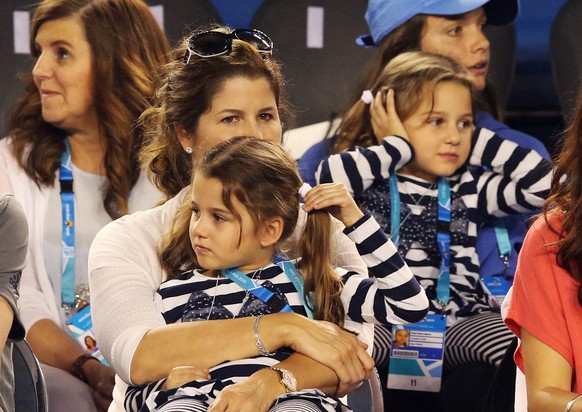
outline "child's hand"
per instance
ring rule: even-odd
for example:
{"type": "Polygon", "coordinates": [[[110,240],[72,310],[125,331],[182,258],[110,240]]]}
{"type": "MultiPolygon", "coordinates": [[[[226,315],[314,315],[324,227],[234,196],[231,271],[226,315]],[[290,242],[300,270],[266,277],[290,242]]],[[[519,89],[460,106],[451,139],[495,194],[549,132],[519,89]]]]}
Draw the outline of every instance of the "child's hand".
{"type": "Polygon", "coordinates": [[[315,187],[308,192],[305,198],[305,202],[303,209],[307,212],[314,210],[326,209],[333,216],[339,220],[347,227],[351,226],[364,216],[362,212],[358,207],[345,185],[341,183],[329,183],[327,184],[321,184],[315,187]]]}
{"type": "Polygon", "coordinates": [[[394,90],[390,89],[386,95],[386,103],[383,102],[383,94],[381,91],[377,93],[370,107],[371,122],[375,137],[378,143],[381,143],[386,136],[397,135],[402,137],[408,141],[408,135],[396,111],[395,103],[394,90]]]}
{"type": "Polygon", "coordinates": [[[165,390],[179,387],[187,383],[196,380],[206,380],[210,379],[209,371],[205,369],[201,369],[191,366],[179,366],[173,368],[168,375],[167,379],[160,389],[165,390]]]}

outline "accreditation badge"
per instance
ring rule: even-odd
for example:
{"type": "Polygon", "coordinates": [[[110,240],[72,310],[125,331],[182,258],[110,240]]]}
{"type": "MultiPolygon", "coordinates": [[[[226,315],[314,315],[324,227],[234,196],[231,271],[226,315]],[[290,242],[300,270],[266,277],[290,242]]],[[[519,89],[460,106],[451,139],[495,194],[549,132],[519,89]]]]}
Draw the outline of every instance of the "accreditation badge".
{"type": "Polygon", "coordinates": [[[102,354],[97,344],[93,330],[91,314],[89,305],[86,305],[78,312],[69,318],[66,322],[67,326],[74,336],[78,344],[84,349],[86,353],[90,354],[100,360],[104,365],[109,365],[102,354]]]}
{"type": "Polygon", "coordinates": [[[503,276],[498,275],[494,276],[489,276],[481,279],[482,286],[489,295],[489,303],[490,307],[495,308],[500,308],[505,298],[508,293],[511,286],[511,282],[503,276]]]}
{"type": "Polygon", "coordinates": [[[446,317],[441,314],[428,314],[425,319],[415,324],[392,327],[393,342],[391,346],[387,388],[394,389],[433,392],[439,392],[441,387],[446,327],[446,317]]]}

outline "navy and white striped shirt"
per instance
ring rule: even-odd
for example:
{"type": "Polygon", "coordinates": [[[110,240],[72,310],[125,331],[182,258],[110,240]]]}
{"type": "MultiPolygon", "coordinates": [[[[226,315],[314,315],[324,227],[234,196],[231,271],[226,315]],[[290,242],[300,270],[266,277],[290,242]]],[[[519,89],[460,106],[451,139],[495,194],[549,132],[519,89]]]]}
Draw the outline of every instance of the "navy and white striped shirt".
{"type": "MultiPolygon", "coordinates": [[[[533,150],[526,149],[485,129],[476,129],[473,139],[473,146],[467,165],[449,178],[451,193],[451,254],[450,301],[447,308],[449,326],[457,320],[490,309],[487,297],[480,282],[479,271],[479,261],[475,248],[478,227],[493,216],[498,217],[535,210],[542,205],[549,192],[552,174],[552,165],[533,150]]],[[[345,184],[364,209],[370,211],[386,233],[390,233],[390,194],[387,179],[414,158],[413,149],[409,142],[399,136],[388,136],[379,145],[366,148],[358,147],[352,150],[331,156],[321,163],[316,174],[317,180],[322,183],[341,182],[345,184]]],[[[399,251],[426,292],[431,302],[430,310],[435,312],[438,307],[436,300],[436,283],[440,268],[441,257],[437,244],[437,188],[434,184],[413,176],[397,174],[399,195],[401,204],[399,251]]]]}
{"type": "MultiPolygon", "coordinates": [[[[344,283],[341,298],[347,318],[356,322],[366,322],[386,325],[412,323],[421,320],[427,313],[428,301],[424,292],[393,244],[370,214],[366,215],[353,226],[345,229],[346,235],[355,243],[359,253],[369,268],[371,278],[340,268],[334,269],[344,283]]],[[[167,324],[188,321],[199,321],[254,316],[261,314],[274,313],[273,309],[252,295],[247,293],[233,281],[225,277],[211,278],[198,271],[189,271],[162,283],[155,297],[167,324]]],[[[274,357],[261,357],[225,362],[210,369],[212,379],[219,379],[228,384],[237,382],[262,368],[272,366],[288,357],[292,351],[283,347],[274,357]]],[[[300,296],[290,279],[280,267],[273,263],[258,271],[248,274],[264,287],[278,295],[290,305],[295,313],[306,315],[300,296]]],[[[151,394],[154,398],[163,380],[144,387],[130,387],[126,393],[125,408],[129,411],[137,411],[151,394]]]]}

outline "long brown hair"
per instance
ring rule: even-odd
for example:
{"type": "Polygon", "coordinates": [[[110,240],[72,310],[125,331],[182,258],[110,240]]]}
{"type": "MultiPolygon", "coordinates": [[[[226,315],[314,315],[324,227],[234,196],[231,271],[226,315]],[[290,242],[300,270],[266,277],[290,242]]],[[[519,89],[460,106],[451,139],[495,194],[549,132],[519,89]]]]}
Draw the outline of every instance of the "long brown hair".
{"type": "MultiPolygon", "coordinates": [[[[162,192],[169,198],[174,196],[191,182],[192,156],[184,152],[177,139],[176,130],[178,126],[188,133],[195,133],[201,115],[210,109],[212,99],[221,89],[226,81],[235,77],[242,77],[250,79],[264,78],[268,81],[275,96],[280,118],[284,121],[289,115],[284,92],[284,83],[279,63],[272,56],[259,53],[257,49],[248,43],[236,39],[232,40],[232,52],[208,58],[193,54],[186,59],[189,36],[184,38],[174,51],[173,61],[166,65],[156,93],[155,104],[143,113],[141,120],[146,132],[147,140],[140,154],[141,163],[147,167],[151,178],[162,192]]],[[[197,30],[191,34],[207,30],[227,32],[231,30],[218,24],[197,30]]]]}
{"type": "MultiPolygon", "coordinates": [[[[128,197],[140,174],[137,153],[142,142],[141,130],[135,123],[141,113],[149,104],[154,91],[154,80],[158,66],[167,62],[170,48],[166,37],[143,0],[43,0],[33,15],[30,45],[34,57],[38,57],[35,45],[36,36],[41,26],[50,20],[78,17],[82,25],[93,56],[93,103],[98,116],[101,134],[105,137],[106,147],[104,161],[107,181],[103,189],[103,203],[106,211],[113,219],[128,213],[128,197]]],[[[12,147],[14,155],[29,177],[39,185],[53,186],[56,172],[60,164],[60,157],[65,149],[64,140],[66,132],[49,124],[42,119],[40,97],[31,75],[25,75],[26,93],[15,105],[12,112],[9,134],[12,139],[12,147]]]]}
{"type": "MultiPolygon", "coordinates": [[[[472,94],[473,84],[469,75],[462,67],[453,60],[441,55],[414,51],[400,54],[389,62],[370,89],[374,95],[380,91],[394,90],[396,110],[401,120],[405,120],[418,109],[427,92],[431,93],[438,84],[445,81],[450,81],[465,86],[472,94]]],[[[363,101],[358,100],[346,114],[341,122],[335,147],[336,152],[345,150],[355,145],[366,147],[377,143],[372,126],[369,108],[363,101]]]]}
{"type": "Polygon", "coordinates": [[[579,92],[575,114],[572,122],[564,133],[561,144],[561,149],[555,163],[555,172],[552,180],[551,193],[543,206],[543,215],[549,227],[559,236],[558,244],[557,262],[563,268],[577,281],[581,283],[578,292],[578,302],[582,307],[582,275],[579,270],[582,266],[582,131],[582,96],[579,92]],[[561,223],[560,229],[550,223],[550,216],[558,216],[561,223]]]}
{"type": "MultiPolygon", "coordinates": [[[[236,198],[252,217],[255,227],[263,220],[274,217],[281,217],[284,223],[283,230],[279,243],[279,249],[292,234],[297,224],[300,202],[298,191],[302,183],[294,161],[282,146],[268,141],[249,137],[236,137],[213,147],[199,162],[193,173],[206,177],[218,179],[223,185],[223,200],[227,208],[234,214],[232,199],[236,198]]],[[[326,211],[316,211],[308,214],[306,225],[299,243],[299,252],[302,257],[299,268],[305,282],[305,296],[309,296],[313,291],[314,312],[315,318],[343,325],[344,313],[340,297],[342,283],[335,273],[330,263],[331,225],[331,217],[326,211]]],[[[187,233],[191,212],[187,206],[191,199],[186,197],[179,222],[182,227],[175,225],[168,239],[179,233],[187,233]]],[[[190,263],[185,262],[190,269],[198,266],[195,254],[191,252],[190,263]]]]}

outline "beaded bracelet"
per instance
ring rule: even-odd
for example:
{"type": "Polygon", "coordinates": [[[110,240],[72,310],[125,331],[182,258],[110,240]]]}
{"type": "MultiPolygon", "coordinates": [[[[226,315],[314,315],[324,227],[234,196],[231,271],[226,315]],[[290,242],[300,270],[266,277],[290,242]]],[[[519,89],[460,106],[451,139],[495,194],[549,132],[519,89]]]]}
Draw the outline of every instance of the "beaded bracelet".
{"type": "Polygon", "coordinates": [[[580,394],[568,402],[564,410],[564,412],[570,412],[571,409],[575,402],[582,397],[582,394],[580,394]]]}
{"type": "Polygon", "coordinates": [[[271,357],[275,355],[277,353],[275,352],[269,352],[264,346],[260,337],[258,328],[259,326],[259,322],[261,318],[264,315],[260,315],[256,316],[253,321],[253,331],[256,345],[260,355],[263,356],[267,356],[271,357]]]}
{"type": "Polygon", "coordinates": [[[78,357],[73,363],[71,367],[71,371],[72,375],[78,378],[83,382],[88,383],[87,378],[84,372],[83,368],[84,364],[88,361],[93,360],[100,362],[97,358],[88,354],[83,354],[78,357]]]}

